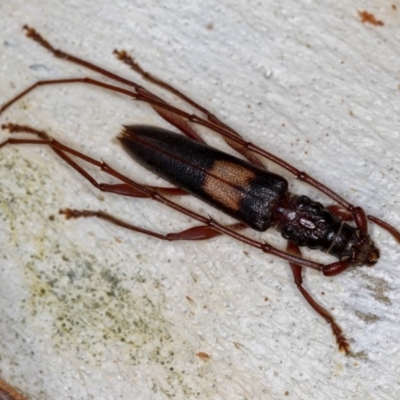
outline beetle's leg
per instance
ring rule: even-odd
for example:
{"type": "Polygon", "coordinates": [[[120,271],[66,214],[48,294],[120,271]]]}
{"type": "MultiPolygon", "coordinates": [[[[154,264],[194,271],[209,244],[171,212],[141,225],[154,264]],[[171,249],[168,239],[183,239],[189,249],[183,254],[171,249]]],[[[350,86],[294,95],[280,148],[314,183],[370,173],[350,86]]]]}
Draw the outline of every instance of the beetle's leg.
{"type": "Polygon", "coordinates": [[[10,385],[2,379],[0,379],[0,399],[5,400],[27,400],[27,397],[21,393],[21,392],[10,385]]]}
{"type": "MultiPolygon", "coordinates": [[[[166,104],[162,99],[134,82],[121,77],[94,64],[56,48],[34,29],[26,25],[22,28],[25,30],[27,36],[52,53],[55,57],[60,58],[85,67],[122,84],[132,87],[140,94],[144,94],[152,99],[166,104]]],[[[161,108],[154,107],[157,112],[165,119],[179,129],[183,130],[187,136],[199,141],[203,141],[199,135],[187,124],[187,122],[178,115],[161,108]]],[[[0,113],[22,97],[39,86],[54,84],[78,82],[82,80],[78,79],[79,80],[60,80],[44,81],[36,83],[15,97],[9,102],[4,105],[0,109],[0,113]]]]}
{"type": "Polygon", "coordinates": [[[342,207],[336,204],[333,204],[326,207],[332,214],[344,221],[350,222],[348,221],[354,221],[353,214],[345,208],[342,207]]]}
{"type": "MultiPolygon", "coordinates": [[[[133,70],[138,73],[146,80],[173,94],[206,116],[206,119],[215,125],[220,127],[235,136],[242,139],[242,137],[239,133],[223,122],[207,109],[196,102],[169,84],[157,77],[151,74],[142,68],[135,59],[124,50],[114,50],[114,53],[118,59],[125,63],[133,70]]],[[[199,141],[203,142],[203,140],[187,123],[184,119],[178,117],[178,119],[169,112],[161,109],[157,107],[153,107],[162,117],[182,131],[189,137],[194,138],[192,134],[196,135],[199,141]],[[185,132],[187,128],[190,132],[185,132]]],[[[223,136],[228,145],[241,154],[252,163],[260,167],[265,168],[265,166],[260,159],[252,152],[247,150],[243,145],[229,139],[229,137],[223,136]]]]}
{"type": "MultiPolygon", "coordinates": [[[[50,147],[61,157],[88,180],[97,188],[102,191],[133,197],[149,197],[149,196],[125,183],[117,184],[109,184],[99,183],[69,157],[65,152],[71,153],[71,154],[101,168],[101,163],[68,147],[53,139],[46,133],[27,126],[12,124],[6,125],[2,125],[2,129],[6,129],[13,133],[27,133],[36,135],[41,139],[20,139],[10,138],[0,144],[0,148],[10,144],[33,144],[46,145],[50,147]]],[[[165,235],[160,234],[129,224],[106,213],[100,211],[78,210],[64,209],[59,212],[65,214],[67,218],[90,217],[96,217],[134,231],[146,234],[164,240],[204,240],[212,238],[223,234],[210,227],[206,226],[194,227],[184,231],[165,235]]],[[[147,189],[154,190],[163,195],[185,195],[188,193],[178,188],[167,188],[150,186],[146,185],[147,189]]],[[[246,227],[243,223],[236,223],[228,226],[232,230],[240,230],[246,227]]]]}
{"type": "Polygon", "coordinates": [[[322,271],[322,273],[326,276],[333,276],[338,275],[346,270],[353,265],[350,262],[346,261],[338,261],[323,266],[322,271]]]}
{"type": "MultiPolygon", "coordinates": [[[[93,217],[101,219],[123,228],[137,232],[163,240],[171,241],[184,240],[191,240],[195,241],[200,240],[207,240],[223,234],[210,227],[202,225],[203,226],[197,226],[183,231],[172,233],[162,234],[136,226],[102,211],[82,210],[76,210],[67,208],[60,210],[60,213],[65,215],[67,219],[78,218],[86,218],[93,217]]],[[[234,230],[240,230],[247,227],[241,223],[233,223],[235,224],[228,225],[227,228],[234,230]]]]}
{"type": "Polygon", "coordinates": [[[368,219],[366,214],[364,210],[360,207],[352,207],[349,209],[344,208],[339,205],[331,205],[327,207],[330,212],[339,218],[345,221],[354,221],[356,225],[364,235],[368,235],[368,219]]]}
{"type": "MultiPolygon", "coordinates": [[[[24,25],[23,28],[27,36],[52,53],[55,57],[77,64],[94,71],[113,80],[132,87],[140,93],[145,93],[157,100],[164,102],[161,98],[148,91],[140,85],[134,82],[104,69],[92,63],[56,48],[38,32],[34,28],[24,25]]],[[[142,75],[147,73],[139,67],[130,56],[127,55],[126,52],[121,52],[115,51],[119,59],[130,65],[133,69],[142,75]]],[[[203,109],[196,103],[192,101],[187,97],[185,97],[176,90],[174,93],[202,112],[210,114],[207,110],[203,109]]],[[[169,91],[173,90],[172,87],[164,83],[160,79],[158,85],[169,91]]],[[[149,74],[143,78],[150,80],[157,85],[156,79],[149,74]]],[[[195,137],[199,140],[201,140],[196,133],[195,137]]]]}
{"type": "MultiPolygon", "coordinates": [[[[34,29],[26,25],[22,28],[26,31],[26,35],[51,52],[57,57],[85,67],[113,80],[123,84],[134,88],[134,91],[130,91],[89,78],[75,79],[70,80],[66,79],[40,82],[42,86],[46,84],[67,83],[71,83],[80,82],[94,85],[125,94],[137,100],[149,103],[158,113],[160,108],[167,114],[174,114],[177,119],[182,119],[202,125],[214,131],[224,137],[230,145],[244,155],[249,159],[249,154],[256,154],[269,160],[279,165],[293,174],[296,178],[313,186],[330,197],[336,202],[349,211],[353,212],[354,207],[348,202],[336,193],[320,182],[286,162],[280,158],[243,139],[241,135],[230,127],[222,122],[207,110],[171,86],[149,74],[136,64],[135,70],[143,75],[147,79],[169,91],[175,94],[202,112],[206,114],[206,119],[200,117],[189,113],[172,106],[135,82],[128,80],[87,61],[55,48],[34,29]]],[[[39,84],[35,84],[30,87],[16,96],[0,108],[0,113],[23,96],[34,89],[39,84]]],[[[389,232],[395,231],[400,237],[400,232],[386,223],[382,227],[390,226],[389,232]]],[[[120,58],[129,60],[129,56],[125,53],[120,58]]],[[[262,165],[256,155],[255,165],[262,165]]]]}
{"type": "MultiPolygon", "coordinates": [[[[259,166],[264,168],[264,165],[254,153],[246,149],[241,142],[244,142],[240,135],[227,125],[218,120],[215,116],[189,98],[162,81],[158,80],[158,85],[167,90],[171,91],[188,103],[206,115],[206,120],[195,116],[192,121],[192,115],[169,105],[169,104],[137,83],[119,76],[96,65],[87,61],[56,48],[34,29],[26,25],[23,26],[27,36],[49,51],[56,57],[82,66],[120,83],[134,88],[134,92],[124,91],[123,89],[118,90],[114,90],[111,86],[89,78],[75,79],[64,79],[38,82],[16,96],[0,108],[0,113],[24,96],[39,86],[54,84],[82,82],[83,83],[90,83],[99,86],[126,94],[140,101],[148,102],[154,108],[157,113],[188,136],[195,140],[204,142],[194,129],[189,125],[187,121],[197,122],[213,130],[217,127],[229,133],[227,137],[223,136],[225,141],[233,148],[243,155],[250,161],[259,166]],[[230,135],[234,136],[240,139],[239,143],[230,139],[230,135]],[[138,96],[133,96],[135,92],[138,96]]],[[[122,59],[133,68],[133,65],[137,65],[136,71],[142,74],[146,73],[135,63],[133,59],[124,52],[117,52],[120,59],[122,59]]],[[[154,77],[147,73],[146,78],[156,84],[157,78],[154,77]]]]}
{"type": "MultiPolygon", "coordinates": [[[[70,154],[96,166],[109,175],[112,176],[133,189],[131,196],[138,197],[136,193],[141,192],[143,197],[150,198],[198,221],[202,224],[220,233],[226,235],[260,250],[266,253],[271,254],[286,260],[292,262],[315,269],[322,272],[325,266],[316,262],[298,257],[278,249],[271,245],[265,242],[261,242],[241,234],[239,232],[221,224],[209,217],[204,216],[184,207],[164,196],[159,192],[151,187],[138,183],[119,173],[104,162],[97,161],[52,139],[44,132],[26,126],[22,126],[14,124],[8,124],[3,126],[6,129],[20,131],[24,131],[38,135],[43,140],[42,144],[48,145],[66,162],[90,182],[95,187],[108,192],[113,192],[114,185],[99,183],[86,171],[65,153],[70,153],[70,154]]],[[[117,184],[119,190],[122,184],[117,184]]]]}
{"type": "MultiPolygon", "coordinates": [[[[117,184],[109,184],[99,183],[69,157],[65,152],[69,153],[94,165],[101,168],[102,163],[70,148],[51,138],[46,132],[37,130],[28,126],[13,124],[9,123],[0,127],[6,129],[11,133],[25,133],[34,134],[41,139],[23,139],[9,138],[0,144],[0,148],[10,144],[33,144],[46,145],[50,147],[61,157],[95,186],[99,190],[132,197],[149,197],[149,196],[125,183],[117,184]]],[[[165,240],[206,240],[221,235],[221,233],[210,227],[206,226],[200,226],[191,228],[185,231],[163,235],[143,229],[127,223],[101,211],[78,210],[64,209],[59,212],[65,214],[67,218],[90,217],[95,217],[103,219],[128,229],[143,233],[165,240]]],[[[167,188],[142,185],[163,195],[186,195],[188,193],[179,188],[167,188]]],[[[229,229],[236,231],[246,228],[246,225],[239,223],[228,225],[229,229]]]]}
{"type": "Polygon", "coordinates": [[[364,210],[360,207],[353,207],[353,206],[349,209],[343,207],[339,205],[331,205],[326,208],[332,213],[332,214],[345,221],[354,221],[359,230],[365,235],[369,234],[368,233],[368,220],[364,210]]]}
{"type": "MultiPolygon", "coordinates": [[[[350,346],[341,329],[330,312],[329,312],[323,307],[315,301],[308,291],[304,288],[303,284],[302,273],[302,266],[291,262],[290,264],[293,274],[295,283],[297,287],[305,299],[313,309],[329,323],[332,329],[332,331],[336,339],[339,349],[349,355],[350,350],[350,346]]],[[[289,241],[287,247],[288,252],[290,252],[298,256],[301,256],[301,252],[298,246],[292,242],[289,241]]]]}
{"type": "Polygon", "coordinates": [[[400,232],[395,228],[386,222],[371,215],[368,215],[367,218],[372,221],[379,226],[384,229],[391,233],[394,238],[400,243],[400,232]]]}
{"type": "MultiPolygon", "coordinates": [[[[308,183],[337,201],[342,206],[336,205],[327,208],[334,214],[346,221],[355,221],[358,227],[363,233],[368,234],[367,218],[386,230],[394,236],[396,240],[400,242],[400,232],[388,223],[370,215],[366,216],[364,211],[359,207],[353,206],[324,185],[314,179],[304,172],[300,171],[284,161],[270,153],[263,152],[263,156],[280,165],[294,174],[298,179],[308,183]]],[[[133,70],[141,75],[146,80],[175,95],[205,115],[207,120],[227,131],[238,138],[243,139],[239,133],[226,124],[221,121],[207,109],[202,106],[169,84],[145,70],[140,65],[135,59],[124,50],[113,50],[116,56],[133,70]]],[[[222,136],[230,146],[241,154],[254,164],[264,168],[265,166],[253,152],[247,150],[247,145],[251,149],[253,145],[249,143],[233,141],[227,136],[222,136]]],[[[181,125],[173,121],[172,113],[157,107],[153,107],[161,116],[179,129],[185,132],[185,126],[193,131],[191,127],[181,118],[174,117],[179,120],[181,125]]],[[[187,136],[192,137],[188,133],[187,136]]]]}
{"type": "MultiPolygon", "coordinates": [[[[133,197],[149,197],[149,196],[125,183],[117,184],[109,184],[99,183],[69,157],[65,152],[69,153],[101,168],[101,163],[66,146],[48,136],[45,132],[37,130],[28,126],[13,124],[6,125],[2,125],[2,129],[6,129],[13,133],[27,133],[36,135],[41,139],[23,139],[9,138],[0,144],[0,148],[10,144],[29,144],[46,145],[50,147],[61,157],[88,180],[97,188],[102,191],[133,197]]],[[[206,226],[194,227],[184,231],[165,235],[160,234],[135,226],[101,211],[79,210],[64,209],[59,212],[65,214],[67,218],[92,217],[96,217],[128,229],[155,237],[164,240],[204,240],[212,238],[223,234],[210,227],[206,226]]],[[[163,195],[185,195],[188,193],[178,188],[167,188],[150,186],[146,185],[150,190],[154,190],[163,195]]],[[[228,226],[231,230],[240,230],[246,227],[243,223],[236,223],[228,226]]]]}
{"type": "MultiPolygon", "coordinates": [[[[359,208],[355,207],[325,185],[276,156],[245,140],[234,130],[220,121],[208,111],[175,89],[142,70],[136,63],[135,70],[154,83],[175,94],[205,114],[207,119],[186,112],[170,105],[158,97],[134,82],[121,77],[94,64],[55,48],[37,32],[32,28],[24,26],[27,36],[31,38],[56,56],[94,71],[118,82],[134,88],[134,92],[90,78],[72,79],[64,79],[38,82],[17,95],[7,103],[0,108],[0,114],[11,105],[38,86],[54,84],[80,82],[101,87],[127,95],[134,99],[148,103],[164,118],[182,130],[187,135],[197,140],[201,140],[195,132],[186,121],[203,125],[221,135],[231,146],[257,165],[263,166],[261,162],[257,159],[257,155],[264,157],[279,165],[294,174],[296,178],[313,186],[330,197],[342,207],[351,213],[356,223],[364,233],[367,229],[366,218],[371,220],[390,233],[400,242],[400,232],[388,223],[370,215],[366,217],[364,212],[359,208]]],[[[125,54],[123,58],[129,60],[129,56],[125,54]]]]}
{"type": "MultiPolygon", "coordinates": [[[[12,133],[23,132],[37,135],[41,139],[20,139],[10,138],[0,144],[0,148],[10,144],[33,144],[46,145],[50,147],[62,158],[76,170],[92,183],[95,187],[102,191],[133,197],[149,197],[149,196],[125,183],[117,184],[109,184],[99,183],[69,157],[65,152],[73,154],[73,155],[101,168],[101,163],[66,146],[48,136],[45,132],[37,130],[28,126],[13,124],[6,125],[2,125],[2,129],[7,129],[12,133]]],[[[92,217],[96,217],[125,228],[164,240],[172,241],[179,240],[206,240],[223,234],[208,226],[198,226],[179,232],[164,235],[135,226],[101,211],[62,209],[60,213],[65,214],[67,218],[92,217]]],[[[154,190],[163,195],[184,195],[188,193],[178,188],[168,188],[149,186],[146,185],[147,189],[154,190]]],[[[242,223],[235,223],[227,226],[230,230],[237,231],[247,227],[242,223]]]]}
{"type": "MultiPolygon", "coordinates": [[[[148,74],[144,77],[175,94],[205,114],[205,119],[172,106],[158,97],[134,82],[121,77],[94,64],[55,48],[37,32],[32,28],[24,26],[27,35],[43,47],[52,52],[55,56],[85,67],[123,84],[134,88],[134,92],[90,78],[43,81],[33,85],[16,96],[0,108],[0,113],[23,96],[38,86],[54,84],[80,82],[101,87],[127,95],[134,99],[148,103],[164,118],[183,130],[185,134],[197,140],[201,140],[195,132],[191,129],[186,121],[202,125],[221,135],[231,146],[257,165],[263,164],[257,159],[257,155],[264,157],[279,165],[294,174],[296,178],[313,186],[330,197],[342,207],[352,213],[354,220],[364,233],[367,228],[365,213],[359,208],[354,206],[325,185],[276,156],[245,140],[234,130],[220,121],[208,111],[169,85],[148,74]]],[[[388,223],[372,216],[366,217],[376,223],[400,241],[400,232],[388,223]]],[[[137,72],[147,74],[140,67],[136,67],[137,72]]]]}
{"type": "MultiPolygon", "coordinates": [[[[50,137],[46,132],[37,130],[32,127],[9,123],[1,126],[2,129],[6,129],[11,133],[24,133],[33,134],[39,137],[39,139],[13,138],[9,138],[0,144],[0,148],[12,144],[31,144],[46,145],[52,148],[57,154],[89,181],[89,182],[100,190],[126,196],[140,198],[148,198],[148,195],[144,194],[143,191],[139,191],[126,183],[113,184],[99,183],[81,167],[70,158],[66,153],[71,154],[98,167],[101,167],[101,163],[89,157],[66,146],[50,137]]],[[[171,187],[172,188],[143,185],[148,187],[149,189],[154,190],[164,195],[175,196],[187,195],[188,193],[179,188],[171,187]]]]}
{"type": "MultiPolygon", "coordinates": [[[[373,222],[382,228],[386,230],[400,243],[400,232],[392,226],[384,221],[375,217],[371,215],[366,215],[366,218],[373,222]]],[[[332,205],[327,207],[330,212],[345,221],[351,221],[355,220],[353,214],[349,211],[343,208],[338,205],[332,205]]]]}
{"type": "MultiPolygon", "coordinates": [[[[0,108],[0,114],[12,104],[38,86],[54,84],[80,82],[94,85],[125,94],[134,99],[148,103],[165,119],[180,129],[188,136],[200,141],[202,140],[186,121],[202,125],[221,135],[229,145],[255,164],[264,167],[258,156],[264,157],[289,171],[299,180],[309,184],[327,195],[345,209],[352,213],[354,220],[364,232],[367,226],[363,216],[364,212],[359,208],[354,206],[329,188],[306,173],[296,168],[282,159],[264,150],[250,142],[246,142],[239,133],[221,121],[207,110],[171,86],[143,70],[125,51],[115,52],[119,58],[149,81],[176,95],[205,115],[205,119],[172,106],[151,92],[134,82],[126,79],[78,57],[72,55],[54,47],[34,29],[26,25],[23,27],[27,36],[52,53],[56,57],[75,63],[125,85],[132,87],[135,91],[130,91],[89,78],[43,81],[33,85],[16,96],[0,108]]],[[[400,242],[400,232],[388,223],[372,216],[367,217],[389,232],[400,242]]]]}
{"type": "MultiPolygon", "coordinates": [[[[101,87],[105,89],[120,93],[131,97],[135,99],[139,96],[134,92],[115,85],[111,85],[101,81],[87,77],[82,77],[80,78],[75,78],[44,80],[39,81],[33,84],[18,94],[9,101],[0,107],[0,114],[8,108],[17,101],[28,94],[34,90],[38,87],[43,86],[64,84],[81,83],[101,87]]],[[[148,100],[151,101],[151,97],[149,96],[148,100]]]]}

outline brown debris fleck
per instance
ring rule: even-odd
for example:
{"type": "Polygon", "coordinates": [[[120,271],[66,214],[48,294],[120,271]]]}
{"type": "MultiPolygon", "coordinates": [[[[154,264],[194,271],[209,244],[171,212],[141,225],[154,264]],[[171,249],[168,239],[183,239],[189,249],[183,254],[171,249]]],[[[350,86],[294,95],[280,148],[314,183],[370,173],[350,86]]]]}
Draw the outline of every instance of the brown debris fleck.
{"type": "Polygon", "coordinates": [[[383,21],[376,19],[376,18],[373,14],[368,12],[369,11],[358,11],[358,13],[360,17],[362,23],[369,23],[375,26],[382,26],[384,25],[383,21]]]}
{"type": "Polygon", "coordinates": [[[199,352],[195,354],[197,355],[196,356],[203,360],[204,361],[208,361],[211,357],[210,355],[204,352],[199,352]]]}

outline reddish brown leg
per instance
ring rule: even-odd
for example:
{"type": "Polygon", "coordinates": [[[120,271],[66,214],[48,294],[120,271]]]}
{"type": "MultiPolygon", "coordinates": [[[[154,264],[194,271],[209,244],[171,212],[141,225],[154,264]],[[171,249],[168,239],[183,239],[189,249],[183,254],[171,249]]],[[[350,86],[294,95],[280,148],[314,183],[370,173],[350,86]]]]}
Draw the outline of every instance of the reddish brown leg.
{"type": "Polygon", "coordinates": [[[334,204],[326,207],[331,213],[339,218],[344,221],[354,221],[353,214],[346,209],[338,205],[334,204]]]}
{"type": "MultiPolygon", "coordinates": [[[[49,137],[47,133],[25,126],[13,124],[2,125],[2,129],[7,129],[13,133],[22,132],[34,134],[43,139],[20,139],[10,138],[0,144],[0,149],[8,144],[32,144],[47,145],[53,148],[54,151],[98,189],[102,191],[133,197],[149,197],[149,196],[125,183],[119,184],[109,184],[99,183],[95,180],[69,157],[64,152],[68,152],[101,168],[101,163],[69,148],[49,137]]],[[[101,211],[79,210],[65,209],[60,211],[61,214],[65,214],[67,218],[92,217],[96,217],[125,228],[131,230],[161,239],[170,241],[179,240],[206,240],[223,234],[210,227],[206,226],[200,226],[191,228],[184,231],[164,235],[135,226],[101,211]]],[[[154,190],[163,195],[185,195],[188,193],[178,188],[167,188],[150,186],[146,186],[149,190],[154,190]]],[[[228,229],[236,231],[246,228],[246,225],[239,223],[228,225],[228,229]]]]}
{"type": "MultiPolygon", "coordinates": [[[[303,286],[302,271],[302,266],[294,263],[290,263],[291,268],[293,273],[295,283],[297,287],[305,299],[313,309],[329,323],[332,329],[332,331],[336,339],[339,349],[347,354],[351,353],[350,352],[350,346],[341,329],[330,312],[329,312],[319,304],[317,303],[303,286]]],[[[301,252],[298,246],[292,242],[288,242],[287,251],[298,256],[301,256],[301,252]]]]}
{"type": "MultiPolygon", "coordinates": [[[[140,74],[145,79],[150,82],[175,95],[181,99],[186,103],[193,107],[205,115],[206,119],[217,126],[228,131],[233,135],[239,138],[243,138],[240,134],[224,123],[208,110],[169,84],[146,71],[137,63],[135,59],[124,50],[114,50],[114,53],[118,59],[125,63],[134,71],[140,74]]],[[[253,153],[249,151],[243,146],[227,137],[222,136],[228,145],[241,154],[255,165],[265,169],[265,166],[259,158],[253,153]]],[[[199,141],[203,141],[193,129],[181,117],[176,122],[176,115],[174,118],[170,112],[161,111],[158,107],[154,109],[165,119],[180,130],[184,131],[187,136],[194,138],[192,135],[187,133],[185,129],[189,128],[189,133],[193,132],[198,137],[199,141]]]]}
{"type": "MultiPolygon", "coordinates": [[[[396,230],[396,229],[386,222],[371,215],[367,215],[366,218],[370,220],[382,228],[386,230],[400,243],[400,232],[396,230]]],[[[329,211],[333,212],[332,213],[340,218],[345,221],[350,221],[354,220],[353,216],[351,213],[337,205],[332,205],[328,207],[327,207],[329,211]]]]}
{"type": "MultiPolygon", "coordinates": [[[[134,88],[134,92],[129,91],[88,78],[68,79],[41,81],[28,88],[16,96],[0,108],[0,114],[18,100],[39,86],[58,84],[77,83],[77,82],[91,84],[122,93],[127,95],[135,99],[149,103],[162,117],[183,131],[188,136],[199,141],[203,141],[197,133],[188,125],[186,121],[190,121],[204,126],[221,134],[231,147],[238,151],[255,164],[263,167],[262,163],[254,154],[257,150],[256,146],[244,141],[240,134],[217,119],[214,115],[180,92],[169,85],[146,72],[129,56],[124,52],[116,52],[120,59],[121,59],[139,73],[144,75],[144,78],[170,91],[202,112],[206,114],[207,121],[195,115],[190,114],[170,105],[155,95],[134,82],[121,77],[94,64],[65,52],[55,48],[34,29],[25,25],[23,28],[26,32],[27,36],[35,41],[40,45],[53,53],[55,57],[63,59],[82,66],[123,84],[134,88]]],[[[283,161],[267,152],[263,152],[261,155],[278,163],[283,161]]]]}
{"type": "MultiPolygon", "coordinates": [[[[201,240],[207,240],[221,235],[223,234],[208,226],[198,226],[174,233],[162,234],[135,226],[123,220],[101,211],[83,210],[76,210],[67,208],[60,210],[60,213],[65,215],[67,219],[78,218],[89,218],[93,217],[101,219],[118,226],[137,232],[163,240],[169,241],[188,240],[196,241],[201,240]]],[[[227,228],[236,231],[246,228],[244,224],[240,223],[236,223],[227,226],[227,228]]]]}
{"type": "MultiPolygon", "coordinates": [[[[11,133],[25,133],[37,135],[41,139],[26,139],[10,138],[1,143],[0,144],[0,148],[11,144],[29,144],[46,145],[50,147],[63,159],[91,183],[95,187],[104,192],[109,192],[121,195],[138,198],[148,198],[148,196],[141,191],[139,191],[125,183],[113,184],[98,183],[81,167],[65,153],[69,153],[101,168],[102,164],[95,160],[66,146],[50,137],[46,132],[37,130],[28,126],[9,123],[10,124],[3,124],[0,128],[7,130],[11,133]]],[[[147,186],[149,189],[154,190],[161,194],[171,196],[178,196],[187,195],[188,193],[179,188],[167,188],[163,187],[147,186]]]]}
{"type": "MultiPolygon", "coordinates": [[[[186,121],[202,125],[222,135],[231,146],[250,159],[250,154],[255,154],[264,157],[281,166],[292,173],[296,178],[313,186],[330,197],[336,202],[351,213],[355,222],[364,233],[367,227],[365,213],[361,208],[355,207],[325,185],[276,156],[245,140],[234,130],[220,121],[209,112],[174,88],[149,74],[124,53],[120,52],[120,58],[141,74],[148,80],[175,94],[199,110],[206,114],[206,119],[186,112],[170,105],[136,83],[116,75],[93,64],[55,48],[31,27],[23,26],[28,36],[53,53],[55,56],[85,67],[123,84],[133,87],[135,91],[130,91],[88,78],[82,78],[82,82],[98,86],[125,94],[137,100],[149,103],[155,110],[172,123],[181,128],[186,135],[191,136],[193,130],[189,131],[185,126],[189,126],[186,121]]],[[[389,224],[372,216],[368,216],[369,219],[388,231],[399,241],[400,232],[389,224]]],[[[0,113],[12,104],[37,86],[33,85],[10,101],[0,109],[0,113]]],[[[39,85],[62,83],[78,83],[79,79],[44,81],[39,85]]],[[[256,156],[253,162],[259,165],[256,156]]]]}
{"type": "Polygon", "coordinates": [[[335,215],[339,218],[345,221],[354,221],[359,229],[364,235],[368,234],[368,219],[366,214],[364,210],[360,207],[352,207],[352,212],[338,205],[331,205],[326,208],[331,212],[331,213],[335,215]]]}
{"type": "MultiPolygon", "coordinates": [[[[310,184],[325,193],[347,209],[352,215],[360,213],[357,211],[353,211],[353,206],[321,183],[315,180],[307,174],[295,168],[281,159],[259,148],[253,144],[245,141],[239,133],[221,121],[207,109],[197,103],[169,84],[151,74],[145,70],[125,51],[114,50],[114,54],[122,61],[148,81],[172,93],[186,102],[205,115],[206,119],[221,129],[227,131],[224,133],[216,128],[216,131],[222,135],[229,145],[248,159],[255,164],[263,167],[263,163],[256,157],[254,158],[254,152],[276,163],[294,174],[296,178],[310,184]]],[[[195,115],[193,115],[190,121],[204,125],[202,120],[195,115]]]]}
{"type": "Polygon", "coordinates": [[[27,397],[24,395],[18,390],[13,387],[7,383],[2,379],[0,379],[0,400],[27,400],[27,397]]]}
{"type": "Polygon", "coordinates": [[[367,218],[372,221],[379,226],[384,229],[391,233],[394,238],[400,243],[400,232],[392,226],[386,222],[371,215],[368,215],[367,218]]]}
{"type": "MultiPolygon", "coordinates": [[[[315,262],[297,257],[276,248],[266,243],[259,242],[241,234],[235,230],[221,224],[209,217],[205,217],[186,208],[172,201],[150,186],[143,185],[136,182],[119,173],[105,163],[93,159],[54,140],[46,133],[27,126],[22,126],[14,124],[3,125],[3,128],[8,129],[14,132],[25,132],[38,135],[44,141],[38,141],[34,143],[50,146],[55,152],[59,156],[98,189],[109,192],[114,192],[115,185],[99,183],[86,171],[65,153],[69,153],[99,168],[106,173],[114,177],[124,184],[133,189],[129,195],[133,197],[138,197],[137,192],[143,193],[142,197],[148,197],[198,221],[205,226],[221,234],[224,234],[269,254],[285,259],[285,260],[322,271],[324,270],[325,266],[315,262]]],[[[27,139],[22,139],[18,140],[14,139],[14,144],[25,144],[27,139]]],[[[120,189],[121,183],[116,185],[117,189],[117,194],[120,189]]],[[[9,140],[0,145],[11,144],[9,140]]]]}
{"type": "MultiPolygon", "coordinates": [[[[262,154],[267,158],[282,166],[294,174],[297,178],[310,184],[328,195],[338,202],[341,206],[334,205],[330,207],[332,212],[340,218],[347,221],[354,221],[358,227],[364,234],[368,234],[368,227],[367,218],[389,232],[400,242],[400,232],[387,223],[373,216],[367,216],[362,208],[353,206],[326,187],[309,176],[305,173],[300,171],[288,164],[272,155],[269,158],[266,154],[262,154]]],[[[208,110],[167,83],[143,69],[136,61],[136,60],[125,51],[114,50],[114,54],[122,61],[148,81],[172,93],[186,102],[205,115],[207,120],[224,129],[241,139],[243,138],[239,133],[221,121],[213,114],[208,110]]],[[[229,145],[248,159],[252,163],[259,166],[264,167],[260,159],[251,152],[247,150],[247,143],[233,141],[227,136],[223,137],[229,145]]],[[[181,129],[181,127],[170,121],[172,124],[181,129]]],[[[187,127],[188,125],[183,121],[187,127]]]]}

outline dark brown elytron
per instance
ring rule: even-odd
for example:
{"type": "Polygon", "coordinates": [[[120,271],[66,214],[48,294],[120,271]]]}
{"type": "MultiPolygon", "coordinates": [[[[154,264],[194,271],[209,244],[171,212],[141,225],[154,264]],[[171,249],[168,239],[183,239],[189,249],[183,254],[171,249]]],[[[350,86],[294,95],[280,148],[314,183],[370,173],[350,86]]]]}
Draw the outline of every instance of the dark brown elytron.
{"type": "Polygon", "coordinates": [[[168,188],[155,187],[141,184],[128,178],[101,161],[96,160],[53,139],[46,132],[27,126],[11,123],[3,124],[2,128],[14,133],[31,133],[34,138],[8,138],[0,147],[10,144],[32,144],[49,146],[62,158],[93,185],[103,191],[134,197],[150,198],[197,220],[201,225],[176,233],[162,234],[144,229],[100,211],[64,209],[60,211],[68,218],[97,217],[128,229],[164,240],[204,240],[223,234],[268,253],[289,261],[297,287],[310,305],[330,324],[339,348],[349,354],[350,348],[348,342],[332,315],[315,301],[302,285],[302,266],[313,268],[328,276],[338,274],[350,267],[375,265],[379,258],[379,251],[368,234],[368,220],[372,221],[393,235],[400,243],[400,232],[386,222],[365,213],[363,209],[352,205],[326,186],[274,155],[243,139],[240,134],[222,122],[210,112],[171,86],[146,72],[125,51],[115,51],[116,56],[149,82],[175,95],[195,110],[197,114],[191,114],[170,104],[143,87],[91,63],[56,49],[32,28],[24,26],[27,35],[56,56],[101,74],[106,80],[93,79],[89,77],[40,81],[27,88],[0,108],[0,114],[25,95],[40,86],[60,84],[82,83],[96,86],[126,95],[133,99],[147,103],[163,118],[180,130],[182,135],[151,126],[137,125],[125,126],[118,137],[124,149],[139,163],[175,186],[168,188]],[[265,169],[261,158],[266,158],[289,171],[298,179],[313,186],[331,198],[335,204],[326,207],[306,196],[299,196],[289,192],[286,179],[265,169]],[[238,220],[233,225],[222,225],[213,219],[194,212],[173,201],[172,196],[193,195],[238,220]],[[243,159],[226,153],[207,145],[193,128],[195,124],[204,126],[222,137],[232,148],[242,155],[243,159]],[[256,241],[242,233],[245,228],[251,228],[260,232],[274,227],[287,241],[287,251],[278,249],[265,242],[256,241]],[[323,251],[336,257],[338,261],[326,265],[302,258],[300,250],[301,246],[323,251]],[[98,183],[77,161],[83,161],[96,166],[118,180],[115,184],[98,183]]]}

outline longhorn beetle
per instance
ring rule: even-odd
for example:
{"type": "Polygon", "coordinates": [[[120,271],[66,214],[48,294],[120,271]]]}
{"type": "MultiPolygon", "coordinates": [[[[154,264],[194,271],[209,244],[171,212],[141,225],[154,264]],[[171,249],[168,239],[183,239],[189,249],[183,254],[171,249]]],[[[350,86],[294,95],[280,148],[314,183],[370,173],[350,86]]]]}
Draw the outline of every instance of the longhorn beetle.
{"type": "Polygon", "coordinates": [[[368,234],[368,219],[392,234],[400,243],[400,232],[386,222],[365,213],[361,207],[354,206],[320,182],[274,155],[243,139],[241,135],[204,108],[168,84],[145,71],[133,58],[124,51],[114,50],[116,57],[149,82],[178,97],[203,116],[188,113],[168,103],[145,88],[87,61],[55,48],[33,28],[24,25],[26,35],[59,58],[77,64],[102,75],[120,86],[88,77],[47,80],[37,82],[20,93],[0,108],[0,114],[24,96],[39,86],[79,83],[96,86],[126,95],[135,100],[147,103],[164,119],[180,130],[182,134],[177,134],[157,127],[139,125],[125,126],[118,137],[124,149],[139,163],[175,186],[166,188],[143,185],[124,176],[102,161],[96,160],[63,144],[52,138],[45,132],[26,126],[10,123],[1,126],[11,133],[31,133],[35,138],[9,138],[0,145],[33,143],[48,146],[93,185],[102,191],[133,197],[151,198],[200,222],[200,226],[179,232],[165,235],[144,229],[100,211],[64,209],[59,211],[68,218],[96,217],[128,229],[164,240],[205,240],[223,234],[268,253],[289,261],[297,287],[310,306],[330,324],[340,350],[349,353],[350,346],[340,327],[330,313],[315,301],[302,285],[302,266],[313,268],[329,277],[343,272],[350,267],[366,265],[371,267],[378,261],[379,251],[368,234]],[[325,207],[305,196],[299,196],[288,192],[288,182],[282,177],[266,170],[259,157],[268,159],[289,171],[299,180],[309,184],[330,197],[336,204],[325,207]],[[211,218],[205,217],[174,202],[169,197],[191,194],[231,216],[239,222],[229,225],[223,225],[211,218]],[[274,227],[288,241],[286,251],[280,250],[265,242],[260,242],[242,234],[242,230],[248,227],[261,232],[274,227]],[[207,145],[192,126],[197,124],[206,127],[222,137],[230,147],[242,155],[245,161],[207,145]],[[339,261],[324,265],[301,257],[300,246],[321,250],[336,257],[339,261]],[[116,184],[99,183],[82,167],[71,156],[94,165],[118,180],[116,184]]]}

